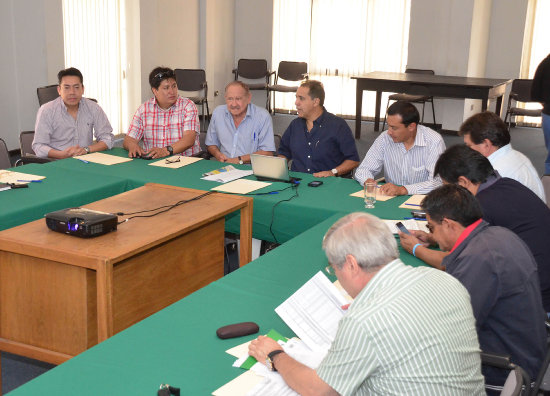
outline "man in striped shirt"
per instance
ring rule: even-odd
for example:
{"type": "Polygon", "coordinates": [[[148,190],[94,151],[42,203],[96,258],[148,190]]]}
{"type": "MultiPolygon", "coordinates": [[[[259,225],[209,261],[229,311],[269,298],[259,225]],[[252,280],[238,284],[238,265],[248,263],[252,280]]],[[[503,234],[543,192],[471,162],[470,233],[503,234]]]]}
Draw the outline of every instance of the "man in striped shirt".
{"type": "Polygon", "coordinates": [[[315,370],[301,364],[282,351],[281,346],[270,338],[261,336],[250,344],[249,353],[262,363],[269,356],[272,368],[279,372],[288,385],[301,395],[485,395],[475,322],[468,292],[457,280],[441,271],[430,268],[413,268],[400,262],[395,239],[385,224],[377,218],[367,213],[353,213],[337,221],[328,231],[322,243],[329,263],[342,286],[354,299],[344,317],[340,320],[336,336],[326,356],[315,370]]]}
{"type": "Polygon", "coordinates": [[[149,75],[149,81],[154,97],[141,105],[135,113],[127,134],[123,143],[124,148],[128,150],[129,157],[136,157],[145,156],[152,159],[165,157],[180,153],[186,156],[191,156],[200,152],[198,111],[194,103],[190,100],[179,96],[175,75],[172,69],[157,66],[149,75]],[[143,140],[143,149],[138,143],[143,140]]]}
{"type": "Polygon", "coordinates": [[[392,104],[388,109],[387,116],[388,130],[384,132],[376,139],[366,155],[363,161],[357,169],[354,177],[362,185],[368,181],[374,181],[374,177],[383,169],[386,182],[380,189],[381,193],[388,195],[401,195],[426,194],[441,184],[441,180],[433,174],[435,164],[439,156],[445,149],[445,145],[441,135],[429,128],[418,124],[420,119],[418,111],[415,106],[408,102],[399,101],[392,104]]]}

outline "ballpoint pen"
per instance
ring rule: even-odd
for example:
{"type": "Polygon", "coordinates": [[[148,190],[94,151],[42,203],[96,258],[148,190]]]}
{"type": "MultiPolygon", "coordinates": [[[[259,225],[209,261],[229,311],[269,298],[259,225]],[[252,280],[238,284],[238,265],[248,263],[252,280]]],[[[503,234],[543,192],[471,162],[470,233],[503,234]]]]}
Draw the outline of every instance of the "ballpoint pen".
{"type": "Polygon", "coordinates": [[[78,158],[80,159],[77,160],[84,162],[82,163],[88,163],[90,162],[83,159],[78,158]]]}
{"type": "Polygon", "coordinates": [[[29,183],[32,182],[39,183],[43,181],[41,180],[17,180],[17,182],[25,182],[29,183]]]}

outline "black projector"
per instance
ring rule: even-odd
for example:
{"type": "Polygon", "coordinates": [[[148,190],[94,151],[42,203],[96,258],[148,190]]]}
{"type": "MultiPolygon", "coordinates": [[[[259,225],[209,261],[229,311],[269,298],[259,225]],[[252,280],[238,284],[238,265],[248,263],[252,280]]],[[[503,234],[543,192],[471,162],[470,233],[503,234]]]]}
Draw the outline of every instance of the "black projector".
{"type": "Polygon", "coordinates": [[[45,214],[45,218],[48,228],[54,231],[84,238],[96,237],[117,229],[117,224],[118,220],[117,216],[112,214],[83,208],[69,208],[45,214]]]}

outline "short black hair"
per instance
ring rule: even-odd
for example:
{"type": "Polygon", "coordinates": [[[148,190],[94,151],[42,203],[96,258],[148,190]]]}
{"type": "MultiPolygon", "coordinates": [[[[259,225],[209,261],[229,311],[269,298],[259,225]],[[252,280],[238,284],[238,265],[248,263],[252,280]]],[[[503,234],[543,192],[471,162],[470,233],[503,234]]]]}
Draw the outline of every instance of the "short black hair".
{"type": "Polygon", "coordinates": [[[431,191],[423,200],[421,204],[422,209],[437,223],[441,223],[444,218],[450,219],[456,221],[464,227],[467,227],[483,217],[483,213],[480,205],[476,198],[466,189],[460,186],[452,184],[447,184],[431,191]]]}
{"type": "Polygon", "coordinates": [[[445,182],[456,184],[460,175],[465,177],[475,184],[484,183],[490,175],[494,173],[493,167],[488,159],[480,153],[470,148],[463,144],[459,144],[448,148],[442,153],[436,163],[434,170],[434,176],[439,175],[445,182]]]}
{"type": "Polygon", "coordinates": [[[511,138],[508,128],[502,119],[496,114],[490,111],[486,111],[474,115],[468,118],[461,126],[459,130],[459,135],[462,136],[467,133],[474,144],[481,144],[486,138],[496,147],[502,147],[510,143],[511,138]]]}
{"type": "Polygon", "coordinates": [[[309,90],[308,95],[312,100],[316,98],[318,98],[321,106],[323,106],[324,105],[325,95],[324,87],[322,83],[322,82],[315,80],[307,80],[303,82],[302,82],[300,86],[303,87],[307,87],[309,90]]]}
{"type": "Polygon", "coordinates": [[[406,126],[410,125],[412,123],[418,124],[420,120],[420,116],[418,111],[416,107],[412,103],[404,101],[397,101],[390,106],[387,111],[387,115],[400,115],[402,119],[402,123],[406,126]]]}
{"type": "Polygon", "coordinates": [[[149,75],[149,81],[151,88],[158,89],[163,80],[171,78],[176,80],[175,72],[171,69],[166,67],[160,67],[160,66],[153,69],[149,75]]]}
{"type": "Polygon", "coordinates": [[[83,76],[81,72],[77,69],[73,67],[69,67],[71,68],[64,69],[58,72],[58,84],[61,85],[62,78],[68,76],[75,76],[79,78],[80,79],[80,83],[83,84],[83,76]]]}

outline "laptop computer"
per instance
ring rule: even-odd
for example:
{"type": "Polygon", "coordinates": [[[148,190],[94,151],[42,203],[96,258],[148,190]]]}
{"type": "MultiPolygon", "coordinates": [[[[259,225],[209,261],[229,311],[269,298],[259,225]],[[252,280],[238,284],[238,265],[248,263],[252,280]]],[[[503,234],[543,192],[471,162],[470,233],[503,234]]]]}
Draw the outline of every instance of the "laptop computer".
{"type": "Polygon", "coordinates": [[[273,156],[268,156],[257,154],[251,154],[250,156],[253,173],[257,180],[268,181],[274,181],[285,182],[294,184],[301,179],[290,177],[286,158],[273,156]]]}

